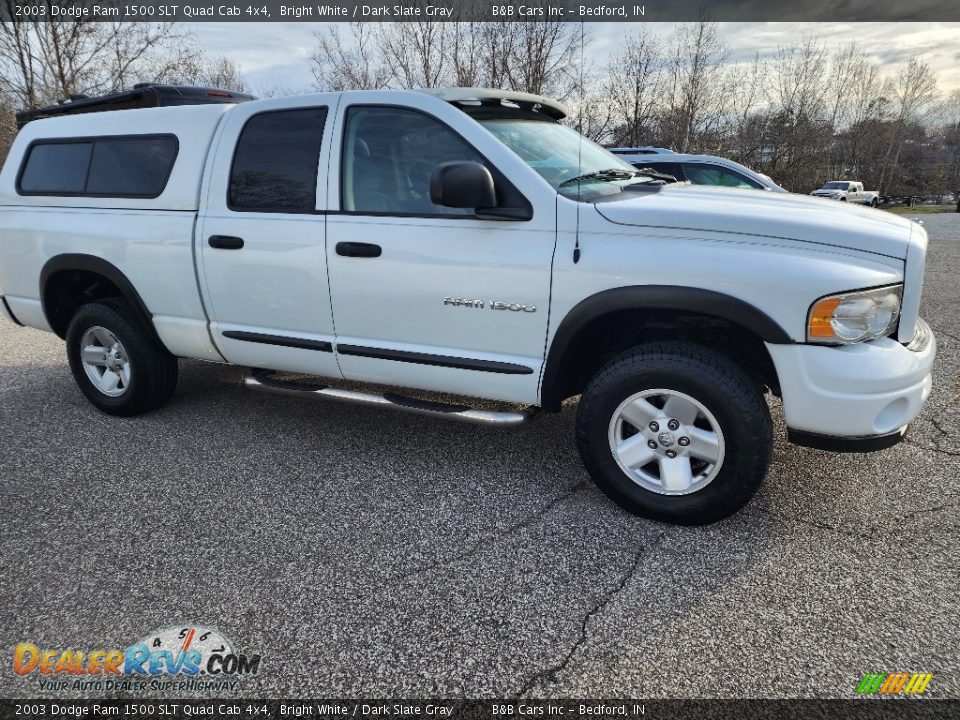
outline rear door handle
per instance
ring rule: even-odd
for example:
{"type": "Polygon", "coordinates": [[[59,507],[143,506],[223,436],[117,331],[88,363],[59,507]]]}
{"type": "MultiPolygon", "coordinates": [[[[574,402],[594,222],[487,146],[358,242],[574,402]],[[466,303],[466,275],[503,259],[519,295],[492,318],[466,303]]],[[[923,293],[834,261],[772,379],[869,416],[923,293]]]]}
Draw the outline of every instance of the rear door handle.
{"type": "Polygon", "coordinates": [[[379,245],[367,243],[355,242],[339,242],[336,246],[336,251],[338,255],[349,257],[372,258],[379,257],[382,253],[382,249],[379,245]]]}
{"type": "Polygon", "coordinates": [[[244,247],[244,240],[241,238],[232,236],[214,235],[208,238],[208,243],[210,247],[218,249],[236,250],[244,247]]]}

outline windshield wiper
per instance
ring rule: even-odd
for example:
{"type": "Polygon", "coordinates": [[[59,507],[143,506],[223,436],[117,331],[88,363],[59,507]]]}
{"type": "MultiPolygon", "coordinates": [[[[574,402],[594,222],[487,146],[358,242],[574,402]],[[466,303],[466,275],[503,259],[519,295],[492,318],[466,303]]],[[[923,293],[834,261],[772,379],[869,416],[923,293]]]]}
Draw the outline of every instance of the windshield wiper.
{"type": "Polygon", "coordinates": [[[560,187],[577,182],[596,179],[596,180],[609,181],[628,179],[636,177],[646,177],[666,183],[673,183],[678,181],[674,176],[647,168],[636,169],[632,171],[618,168],[607,169],[590,172],[564,181],[560,185],[560,187]]]}
{"type": "Polygon", "coordinates": [[[635,174],[660,180],[670,183],[677,182],[677,178],[671,175],[648,168],[640,168],[635,171],[635,174]]]}
{"type": "Polygon", "coordinates": [[[638,174],[636,171],[630,171],[619,168],[606,169],[594,171],[577,176],[564,181],[560,185],[560,187],[570,184],[587,180],[597,179],[598,180],[617,180],[628,179],[638,174]]]}

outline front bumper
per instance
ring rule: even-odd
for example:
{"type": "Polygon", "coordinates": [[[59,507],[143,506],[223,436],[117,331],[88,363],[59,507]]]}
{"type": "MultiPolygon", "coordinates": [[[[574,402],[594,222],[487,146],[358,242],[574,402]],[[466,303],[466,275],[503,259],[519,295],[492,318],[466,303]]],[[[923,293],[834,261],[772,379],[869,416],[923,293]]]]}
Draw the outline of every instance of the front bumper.
{"type": "Polygon", "coordinates": [[[936,340],[925,321],[918,320],[916,337],[906,345],[889,338],[847,346],[831,347],[803,344],[767,345],[777,371],[782,393],[783,408],[790,439],[801,444],[835,450],[864,451],[890,446],[902,439],[906,427],[920,412],[932,386],[931,369],[936,352],[936,340]]]}
{"type": "Polygon", "coordinates": [[[788,429],[788,440],[793,444],[831,452],[850,453],[861,453],[872,452],[888,448],[900,443],[906,437],[907,427],[906,425],[892,433],[861,437],[846,437],[814,433],[803,431],[788,429]]]}

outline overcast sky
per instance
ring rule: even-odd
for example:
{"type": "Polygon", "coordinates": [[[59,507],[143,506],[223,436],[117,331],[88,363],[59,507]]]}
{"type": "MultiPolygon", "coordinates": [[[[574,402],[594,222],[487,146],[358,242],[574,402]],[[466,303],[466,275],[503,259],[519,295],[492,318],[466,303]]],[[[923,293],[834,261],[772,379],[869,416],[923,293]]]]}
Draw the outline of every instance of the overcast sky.
{"type": "MultiPolygon", "coordinates": [[[[960,23],[720,23],[734,61],[750,59],[757,52],[770,55],[779,47],[806,35],[812,35],[833,45],[842,45],[856,39],[886,71],[893,71],[912,56],[918,56],[929,64],[939,77],[941,89],[947,90],[960,89],[960,23]]],[[[187,23],[210,53],[225,55],[237,63],[253,91],[279,87],[292,92],[308,91],[313,87],[309,61],[316,33],[325,23],[187,23]]],[[[602,64],[624,36],[624,25],[613,23],[586,23],[592,40],[586,51],[595,64],[602,64]]],[[[655,31],[668,34],[674,26],[669,23],[648,23],[655,31]]]]}

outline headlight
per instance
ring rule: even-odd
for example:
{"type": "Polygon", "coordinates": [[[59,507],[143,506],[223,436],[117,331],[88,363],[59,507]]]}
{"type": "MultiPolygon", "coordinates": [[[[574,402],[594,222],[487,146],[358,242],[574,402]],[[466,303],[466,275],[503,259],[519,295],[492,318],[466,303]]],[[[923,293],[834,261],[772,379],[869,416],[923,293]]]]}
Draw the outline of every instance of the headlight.
{"type": "Polygon", "coordinates": [[[817,300],[809,309],[807,327],[807,341],[813,343],[850,344],[884,337],[892,333],[899,319],[902,284],[875,289],[832,295],[817,300]]]}

